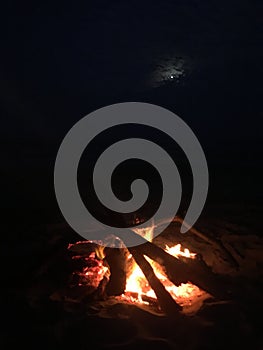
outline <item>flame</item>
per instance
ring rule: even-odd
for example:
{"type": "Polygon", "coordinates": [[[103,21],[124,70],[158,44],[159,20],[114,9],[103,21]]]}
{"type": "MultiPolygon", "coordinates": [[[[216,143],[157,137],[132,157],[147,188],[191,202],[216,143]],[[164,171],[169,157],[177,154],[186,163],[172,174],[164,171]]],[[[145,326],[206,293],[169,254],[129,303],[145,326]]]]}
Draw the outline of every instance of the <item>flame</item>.
{"type": "MultiPolygon", "coordinates": [[[[190,307],[195,299],[196,299],[203,295],[203,300],[207,297],[205,292],[201,291],[198,287],[189,282],[180,284],[179,286],[175,286],[167,277],[164,272],[161,266],[146,256],[145,257],[151,265],[155,273],[158,278],[162,283],[166,289],[179,305],[183,307],[190,307]]],[[[139,266],[136,263],[132,257],[132,255],[129,255],[128,260],[132,266],[129,275],[127,279],[125,293],[123,297],[128,300],[134,302],[147,304],[145,296],[153,299],[157,299],[155,294],[148,282],[139,266]]],[[[185,258],[194,259],[196,255],[195,253],[191,253],[188,248],[182,249],[181,244],[177,244],[169,248],[166,244],[165,251],[171,255],[177,258],[183,257],[185,258]]],[[[150,234],[152,236],[152,230],[150,234]]]]}
{"type": "Polygon", "coordinates": [[[180,243],[174,246],[170,247],[167,245],[166,244],[165,250],[166,252],[175,257],[178,258],[181,256],[182,257],[190,258],[194,259],[196,255],[196,253],[191,253],[188,248],[186,248],[183,250],[181,250],[181,245],[180,243]]]}
{"type": "Polygon", "coordinates": [[[154,235],[153,237],[155,225],[153,223],[151,227],[141,228],[133,228],[133,231],[141,236],[148,241],[152,242],[154,235]]]}
{"type": "MultiPolygon", "coordinates": [[[[163,284],[167,290],[171,295],[177,302],[185,305],[189,300],[187,300],[200,291],[198,287],[189,282],[187,283],[183,283],[179,286],[175,286],[167,277],[160,266],[155,262],[146,256],[145,257],[149,262],[152,266],[155,273],[158,278],[163,284]]],[[[143,295],[156,299],[156,295],[150,286],[142,271],[138,265],[133,261],[131,272],[127,280],[125,293],[133,293],[138,295],[138,302],[143,303],[143,295]]],[[[170,254],[176,257],[182,256],[192,258],[194,258],[195,253],[190,253],[188,248],[186,252],[180,250],[180,244],[169,248],[169,254],[170,254]]],[[[131,255],[127,258],[132,259],[131,255]]]]}
{"type": "Polygon", "coordinates": [[[105,247],[101,245],[98,245],[95,249],[96,256],[100,259],[103,260],[105,257],[104,249],[105,247]]]}

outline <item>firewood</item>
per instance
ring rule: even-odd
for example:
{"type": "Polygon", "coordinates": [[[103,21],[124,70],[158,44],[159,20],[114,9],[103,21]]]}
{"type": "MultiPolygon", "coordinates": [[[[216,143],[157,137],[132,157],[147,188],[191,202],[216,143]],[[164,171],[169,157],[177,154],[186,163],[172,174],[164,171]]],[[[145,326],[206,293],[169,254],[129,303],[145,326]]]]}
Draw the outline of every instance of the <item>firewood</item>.
{"type": "MultiPolygon", "coordinates": [[[[171,282],[172,282],[176,285],[183,283],[191,282],[210,294],[220,299],[228,297],[227,289],[225,283],[222,278],[215,274],[211,270],[200,257],[198,259],[176,258],[166,252],[161,248],[154,244],[145,240],[144,238],[140,237],[141,244],[136,247],[136,252],[142,255],[146,255],[147,256],[161,265],[171,282]]],[[[137,235],[135,233],[131,232],[131,234],[137,235]]]]}
{"type": "Polygon", "coordinates": [[[154,291],[158,300],[160,306],[163,312],[164,312],[168,315],[175,315],[182,309],[175,301],[159,280],[155,274],[151,265],[138,250],[138,247],[132,247],[134,248],[129,248],[129,250],[138,265],[141,269],[149,283],[151,287],[154,291]]]}
{"type": "Polygon", "coordinates": [[[88,256],[97,249],[98,245],[97,243],[90,241],[80,241],[73,244],[69,244],[68,249],[71,255],[76,256],[88,256]]]}
{"type": "Polygon", "coordinates": [[[176,216],[173,220],[173,222],[177,222],[184,226],[192,233],[198,237],[212,245],[214,248],[219,250],[224,258],[235,268],[237,269],[239,268],[239,264],[238,263],[232,255],[226,248],[222,243],[221,241],[215,238],[210,237],[191,226],[187,223],[180,216],[176,216]]]}
{"type": "Polygon", "coordinates": [[[111,248],[107,247],[104,249],[105,259],[110,269],[110,278],[108,283],[106,287],[106,292],[108,296],[116,295],[120,295],[125,292],[126,282],[126,275],[127,269],[126,265],[127,261],[127,250],[124,248],[111,248]]]}

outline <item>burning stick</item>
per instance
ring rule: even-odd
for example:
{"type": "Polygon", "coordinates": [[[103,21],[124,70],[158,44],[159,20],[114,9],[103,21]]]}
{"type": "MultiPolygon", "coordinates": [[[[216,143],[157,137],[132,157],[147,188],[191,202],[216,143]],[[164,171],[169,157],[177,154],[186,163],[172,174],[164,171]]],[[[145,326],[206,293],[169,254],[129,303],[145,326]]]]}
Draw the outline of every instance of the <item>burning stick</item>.
{"type": "MultiPolygon", "coordinates": [[[[177,285],[188,282],[189,281],[196,285],[203,290],[221,299],[228,297],[225,284],[220,279],[218,275],[214,274],[211,270],[200,257],[196,259],[187,259],[187,263],[184,258],[178,259],[169,254],[159,247],[152,243],[147,241],[142,237],[140,237],[141,243],[140,245],[136,246],[136,252],[141,255],[145,255],[163,266],[170,281],[177,285]]],[[[135,234],[132,231],[130,235],[135,234]]],[[[129,248],[130,252],[131,248],[129,248]]]]}
{"type": "Polygon", "coordinates": [[[138,265],[141,269],[148,281],[151,287],[154,291],[157,297],[160,306],[163,311],[168,315],[175,315],[181,308],[175,301],[156,276],[151,265],[137,249],[133,247],[134,248],[129,248],[129,250],[138,265]]]}

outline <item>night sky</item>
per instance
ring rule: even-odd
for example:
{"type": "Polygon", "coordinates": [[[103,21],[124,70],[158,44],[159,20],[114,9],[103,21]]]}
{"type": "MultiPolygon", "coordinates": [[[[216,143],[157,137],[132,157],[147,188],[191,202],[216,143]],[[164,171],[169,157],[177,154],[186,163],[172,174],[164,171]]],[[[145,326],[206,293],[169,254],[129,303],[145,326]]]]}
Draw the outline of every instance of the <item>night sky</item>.
{"type": "Polygon", "coordinates": [[[261,134],[260,121],[262,117],[261,95],[262,89],[262,64],[263,58],[261,18],[262,2],[246,0],[222,1],[166,1],[106,1],[99,0],[74,2],[18,2],[10,1],[4,10],[0,89],[2,122],[1,135],[3,154],[0,169],[4,176],[3,184],[12,181],[1,203],[2,209],[19,209],[17,216],[20,220],[33,213],[38,220],[52,220],[51,212],[56,206],[53,190],[53,172],[54,162],[59,145],[68,130],[81,118],[93,110],[113,103],[131,101],[150,102],[172,110],[188,123],[199,139],[207,156],[211,177],[211,193],[219,193],[222,198],[222,189],[226,184],[229,195],[246,196],[252,200],[262,200],[261,175],[261,134]]]}

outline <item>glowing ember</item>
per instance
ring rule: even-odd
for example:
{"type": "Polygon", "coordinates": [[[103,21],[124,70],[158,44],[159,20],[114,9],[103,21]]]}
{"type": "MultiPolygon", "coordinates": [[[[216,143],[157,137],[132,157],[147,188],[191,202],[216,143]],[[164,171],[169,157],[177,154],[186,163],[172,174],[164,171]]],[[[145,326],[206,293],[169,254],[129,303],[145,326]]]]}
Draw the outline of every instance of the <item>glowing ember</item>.
{"type": "Polygon", "coordinates": [[[96,259],[95,253],[91,253],[86,259],[85,257],[86,265],[81,272],[76,272],[74,273],[78,275],[79,279],[78,285],[80,286],[85,285],[93,286],[94,288],[98,288],[100,282],[103,278],[104,276],[108,277],[109,275],[109,271],[108,267],[104,266],[102,260],[96,259]]]}

